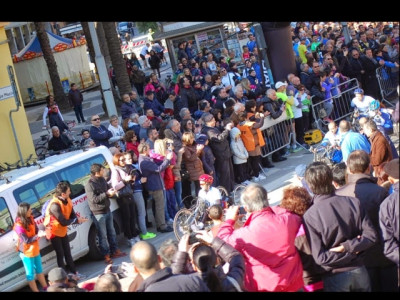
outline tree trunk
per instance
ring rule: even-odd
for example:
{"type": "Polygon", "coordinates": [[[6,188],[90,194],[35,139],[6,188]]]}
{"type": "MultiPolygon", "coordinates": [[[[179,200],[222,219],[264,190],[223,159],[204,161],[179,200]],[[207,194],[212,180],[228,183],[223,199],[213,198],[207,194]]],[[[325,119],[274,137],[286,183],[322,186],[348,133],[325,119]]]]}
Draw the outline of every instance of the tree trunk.
{"type": "Polygon", "coordinates": [[[132,89],[128,75],[125,62],[122,53],[115,25],[115,22],[103,22],[103,27],[108,46],[111,59],[115,72],[117,85],[121,96],[132,91],[132,89]]]}
{"type": "MultiPolygon", "coordinates": [[[[103,26],[103,22],[97,22],[96,30],[100,47],[101,50],[104,57],[105,62],[107,69],[107,71],[112,64],[112,63],[106,38],[105,35],[103,26]]],[[[118,99],[121,100],[121,98],[117,91],[110,80],[110,84],[114,99],[118,99]]]]}
{"type": "Polygon", "coordinates": [[[57,103],[61,110],[70,110],[71,108],[69,104],[62,85],[59,74],[58,75],[57,65],[53,55],[52,50],[50,46],[49,39],[46,31],[45,30],[45,22],[34,22],[35,27],[37,34],[38,39],[43,53],[43,56],[46,62],[53,89],[54,96],[57,103]]]}

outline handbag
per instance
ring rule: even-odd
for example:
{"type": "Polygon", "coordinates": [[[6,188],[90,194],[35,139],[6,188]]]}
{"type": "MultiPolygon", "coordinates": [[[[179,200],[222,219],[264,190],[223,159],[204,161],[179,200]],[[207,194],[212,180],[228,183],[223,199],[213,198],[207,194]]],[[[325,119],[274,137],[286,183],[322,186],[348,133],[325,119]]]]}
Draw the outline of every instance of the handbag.
{"type": "Polygon", "coordinates": [[[189,171],[185,169],[181,169],[180,171],[181,177],[181,181],[185,180],[189,180],[190,178],[190,176],[189,171]]]}
{"type": "Polygon", "coordinates": [[[117,197],[133,197],[133,190],[130,183],[126,183],[124,187],[117,191],[117,197]]]}

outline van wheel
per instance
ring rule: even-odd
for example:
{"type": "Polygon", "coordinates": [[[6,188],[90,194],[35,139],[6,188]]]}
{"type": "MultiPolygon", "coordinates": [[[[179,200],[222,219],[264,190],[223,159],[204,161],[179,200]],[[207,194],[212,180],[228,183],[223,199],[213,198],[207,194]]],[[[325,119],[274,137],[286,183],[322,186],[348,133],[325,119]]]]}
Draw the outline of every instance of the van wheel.
{"type": "Polygon", "coordinates": [[[89,251],[88,256],[93,260],[101,260],[103,257],[100,250],[99,245],[99,240],[97,236],[97,230],[95,226],[94,225],[90,227],[88,243],[89,245],[89,251]]]}

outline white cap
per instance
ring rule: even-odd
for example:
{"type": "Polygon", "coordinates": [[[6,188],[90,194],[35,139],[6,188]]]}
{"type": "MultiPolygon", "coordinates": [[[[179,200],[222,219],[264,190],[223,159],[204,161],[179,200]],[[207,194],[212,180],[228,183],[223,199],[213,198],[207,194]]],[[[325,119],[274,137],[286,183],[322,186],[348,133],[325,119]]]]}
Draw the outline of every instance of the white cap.
{"type": "Polygon", "coordinates": [[[275,88],[278,89],[283,86],[286,86],[287,84],[283,82],[279,81],[275,84],[275,88]]]}

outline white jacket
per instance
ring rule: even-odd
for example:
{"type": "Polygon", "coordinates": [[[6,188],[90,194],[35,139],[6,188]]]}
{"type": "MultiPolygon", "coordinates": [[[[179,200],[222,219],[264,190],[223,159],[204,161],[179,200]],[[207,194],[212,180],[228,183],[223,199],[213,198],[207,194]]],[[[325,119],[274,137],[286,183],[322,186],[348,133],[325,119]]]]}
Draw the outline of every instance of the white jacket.
{"type": "Polygon", "coordinates": [[[245,147],[241,138],[237,139],[237,141],[235,141],[235,136],[241,131],[236,127],[234,127],[230,132],[231,140],[230,147],[232,151],[233,155],[233,163],[236,164],[241,164],[246,163],[249,156],[249,155],[245,147]]]}

